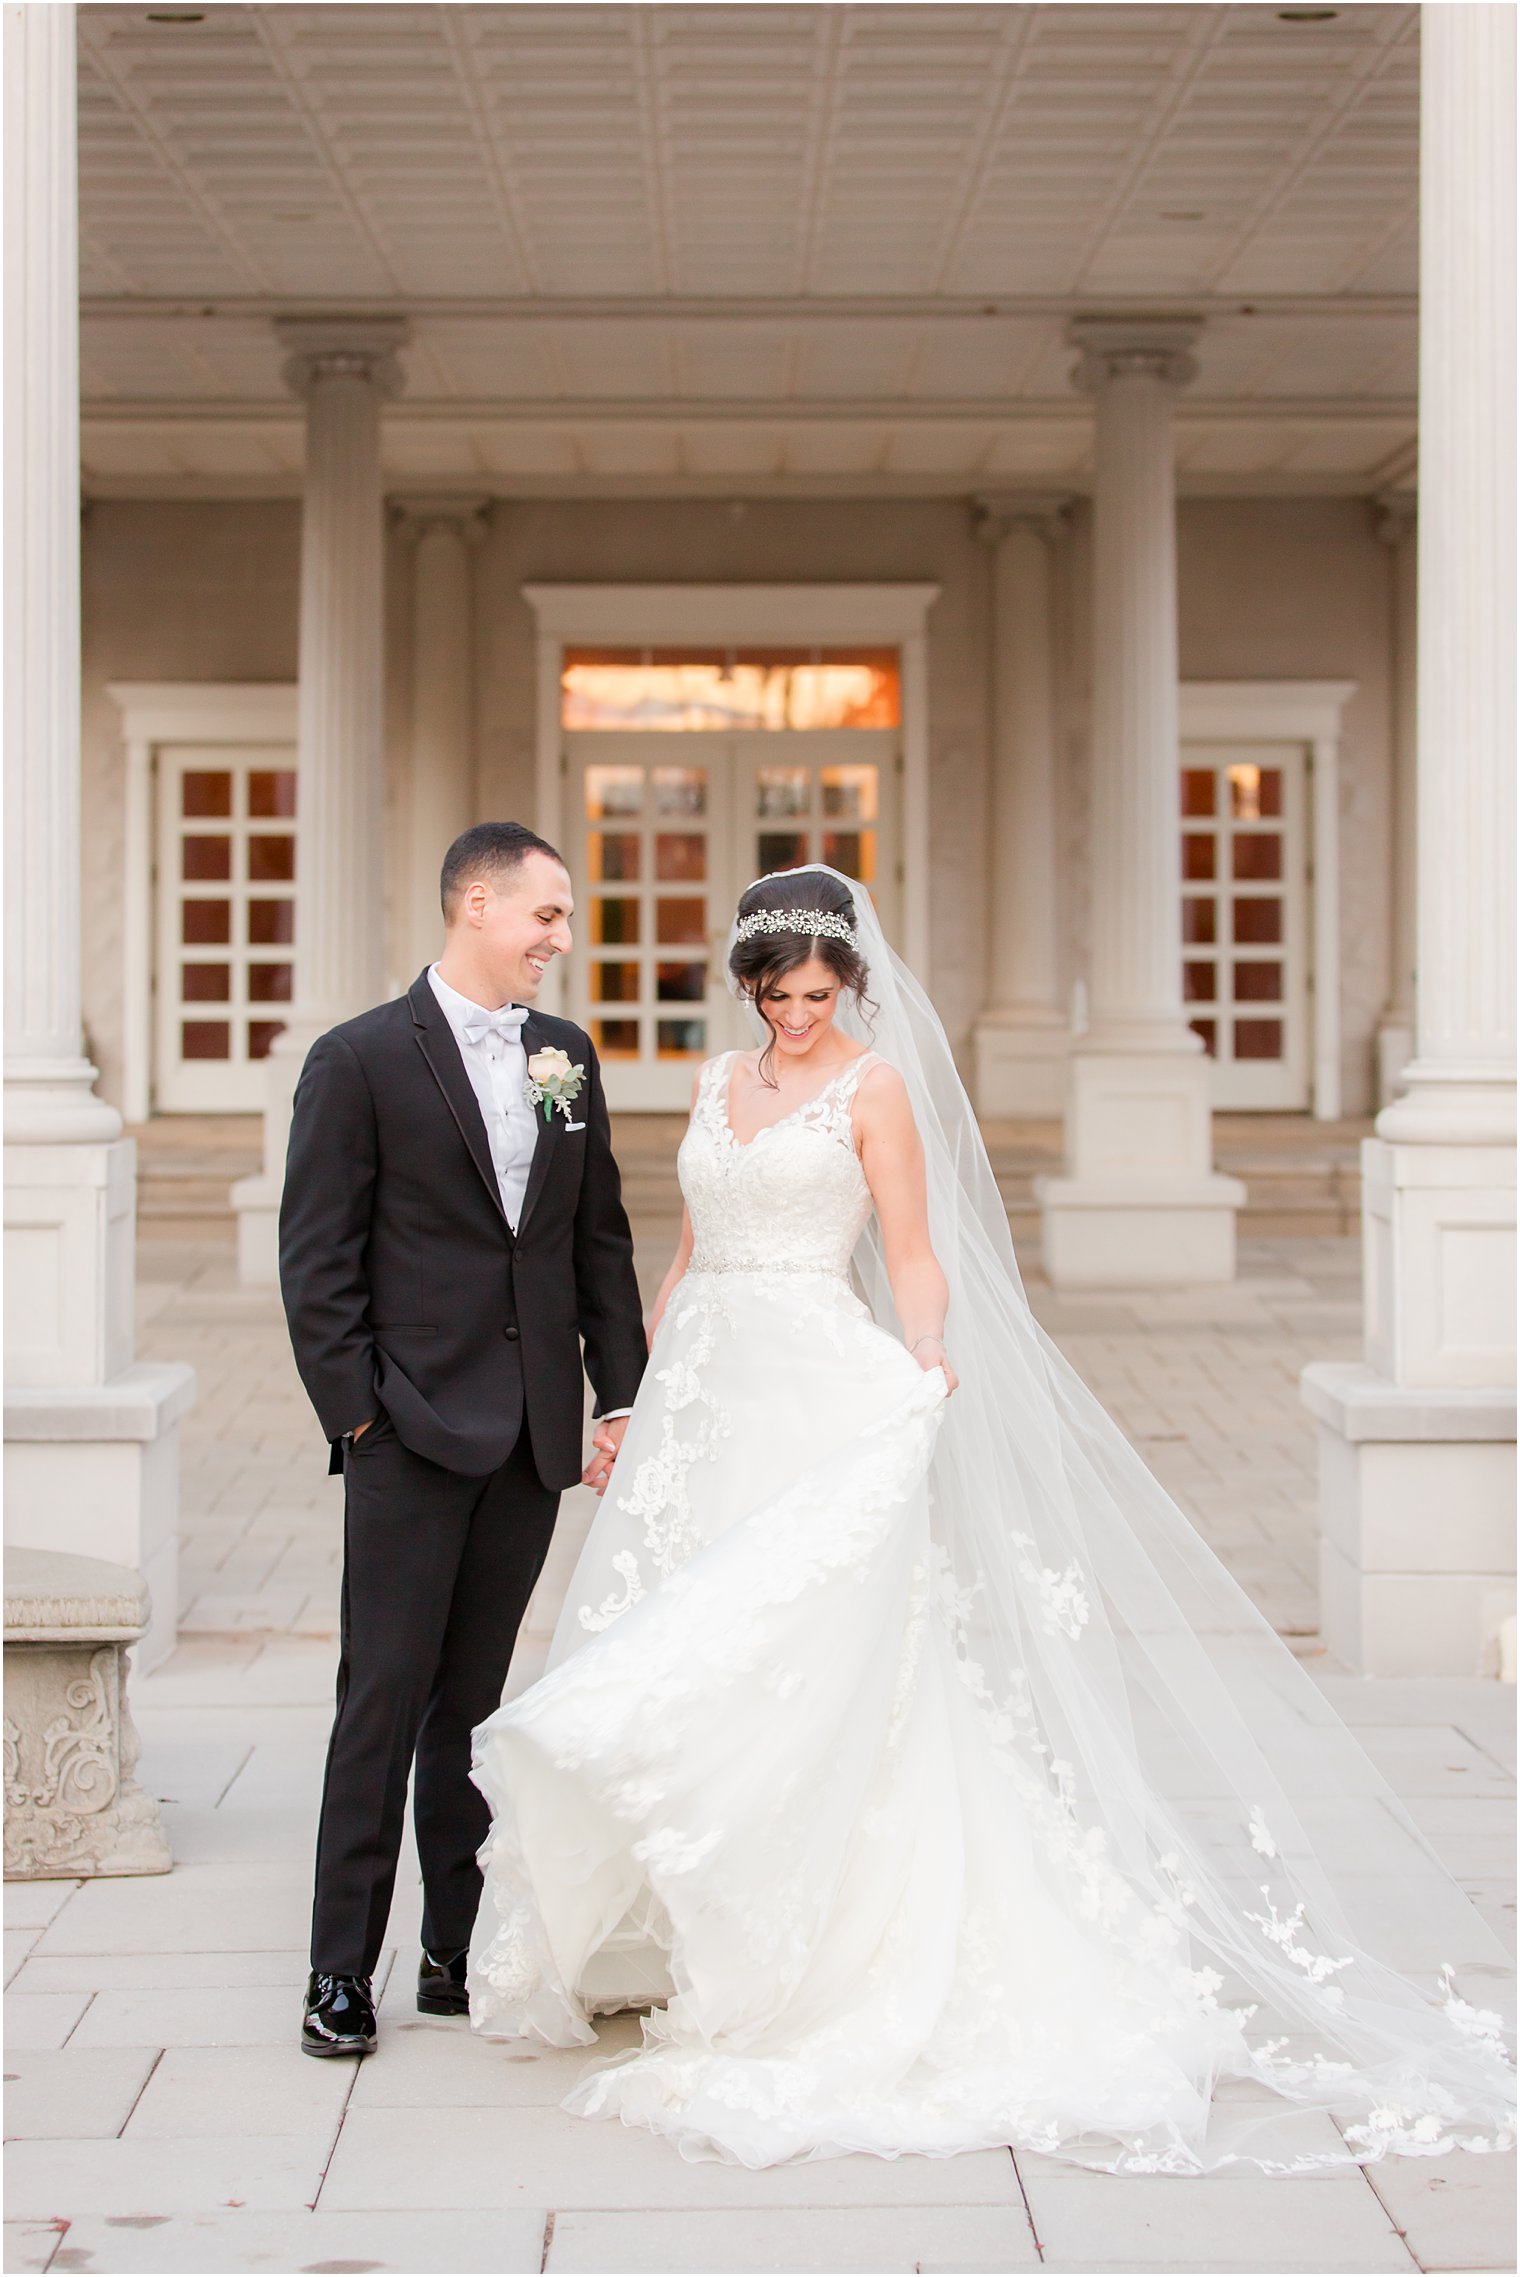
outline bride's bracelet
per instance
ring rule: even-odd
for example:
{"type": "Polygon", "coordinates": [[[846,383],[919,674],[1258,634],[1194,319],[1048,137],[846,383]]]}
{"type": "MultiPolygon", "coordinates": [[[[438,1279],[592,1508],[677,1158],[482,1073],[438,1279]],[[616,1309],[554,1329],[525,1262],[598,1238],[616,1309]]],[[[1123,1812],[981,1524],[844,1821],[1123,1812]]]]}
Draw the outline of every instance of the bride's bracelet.
{"type": "Polygon", "coordinates": [[[918,1345],[926,1341],[933,1341],[942,1344],[942,1338],[937,1332],[925,1332],[908,1347],[910,1351],[917,1349],[918,1345]]]}

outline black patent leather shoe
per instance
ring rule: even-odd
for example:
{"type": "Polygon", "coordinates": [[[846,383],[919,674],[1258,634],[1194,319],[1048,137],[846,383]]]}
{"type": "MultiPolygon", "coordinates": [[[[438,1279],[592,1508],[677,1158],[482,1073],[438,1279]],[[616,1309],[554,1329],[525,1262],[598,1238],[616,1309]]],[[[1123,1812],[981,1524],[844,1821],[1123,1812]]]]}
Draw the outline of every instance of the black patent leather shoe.
{"type": "Polygon", "coordinates": [[[435,1955],[424,1949],[419,1967],[417,2005],[420,2013],[431,2015],[469,2014],[469,2002],[466,1974],[468,1953],[467,1947],[451,1955],[435,1955]]]}
{"type": "Polygon", "coordinates": [[[315,2057],[363,2056],[374,2052],[376,2045],[376,2022],[371,1979],[366,1976],[312,1972],[307,1990],[301,2037],[302,2051],[315,2057]]]}

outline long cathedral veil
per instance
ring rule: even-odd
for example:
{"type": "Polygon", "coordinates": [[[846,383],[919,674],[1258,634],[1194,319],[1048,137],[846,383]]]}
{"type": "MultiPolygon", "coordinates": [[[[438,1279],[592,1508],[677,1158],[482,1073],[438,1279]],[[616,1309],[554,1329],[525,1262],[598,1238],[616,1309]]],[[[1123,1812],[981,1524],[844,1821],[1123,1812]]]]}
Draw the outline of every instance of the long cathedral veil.
{"type": "MultiPolygon", "coordinates": [[[[824,865],[811,865],[849,888],[869,975],[866,1006],[841,998],[840,1024],[891,1062],[906,1083],[925,1150],[931,1237],[951,1290],[945,1340],[962,1382],[944,1412],[929,1480],[939,1602],[956,1635],[956,1669],[983,1712],[988,1737],[1070,1903],[1136,1965],[1163,1965],[1202,2007],[1235,2010],[1249,2057],[1246,2084],[1209,2111],[1206,2142],[1159,2144],[1154,2164],[1182,2171],[1243,2160],[1281,2171],[1400,2153],[1507,2147],[1513,2139],[1514,2082],[1496,2009],[1513,1977],[1509,1957],[1354,1736],[1032,1316],[1020,1280],[1004,1206],[946,1035],[929,997],[888,943],[866,887],[824,865]]],[[[879,1235],[872,1223],[854,1260],[860,1291],[881,1324],[897,1328],[879,1235]]]]}

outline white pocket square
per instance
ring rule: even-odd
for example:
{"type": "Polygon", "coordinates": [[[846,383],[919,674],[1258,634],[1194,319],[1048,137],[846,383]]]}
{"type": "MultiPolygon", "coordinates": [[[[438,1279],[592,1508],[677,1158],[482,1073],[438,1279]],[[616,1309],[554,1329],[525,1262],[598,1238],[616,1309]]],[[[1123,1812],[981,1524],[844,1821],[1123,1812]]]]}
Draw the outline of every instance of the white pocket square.
{"type": "Polygon", "coordinates": [[[579,1122],[566,1120],[565,1129],[567,1133],[584,1130],[586,1126],[584,1121],[579,1122]]]}

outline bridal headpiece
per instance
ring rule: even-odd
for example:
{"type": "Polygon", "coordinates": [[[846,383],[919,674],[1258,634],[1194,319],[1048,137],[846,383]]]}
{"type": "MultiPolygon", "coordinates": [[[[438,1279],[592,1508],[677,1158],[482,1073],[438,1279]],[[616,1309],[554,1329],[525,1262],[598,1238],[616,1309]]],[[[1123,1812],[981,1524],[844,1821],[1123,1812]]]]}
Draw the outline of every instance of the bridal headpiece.
{"type": "Polygon", "coordinates": [[[854,951],[859,952],[859,936],[848,920],[836,913],[820,910],[775,909],[755,911],[739,919],[733,937],[740,942],[755,935],[789,931],[812,937],[826,936],[841,939],[854,951]]]}

